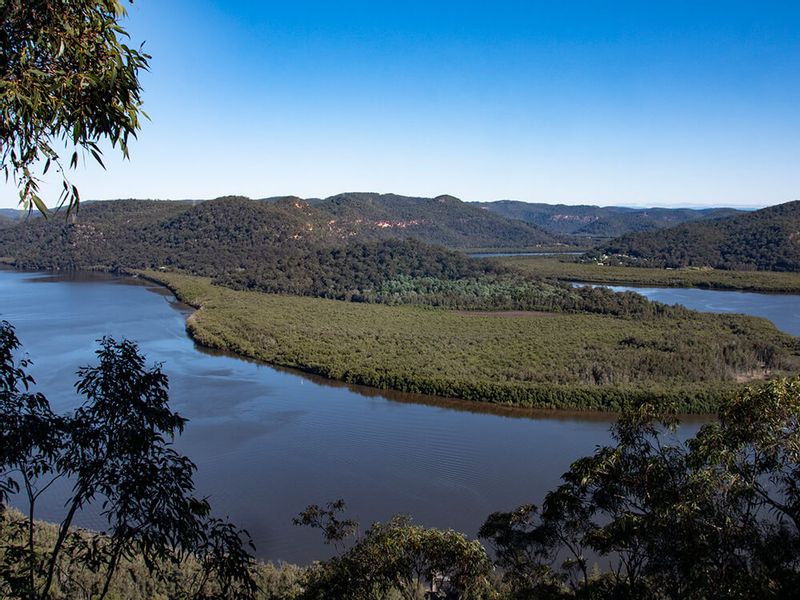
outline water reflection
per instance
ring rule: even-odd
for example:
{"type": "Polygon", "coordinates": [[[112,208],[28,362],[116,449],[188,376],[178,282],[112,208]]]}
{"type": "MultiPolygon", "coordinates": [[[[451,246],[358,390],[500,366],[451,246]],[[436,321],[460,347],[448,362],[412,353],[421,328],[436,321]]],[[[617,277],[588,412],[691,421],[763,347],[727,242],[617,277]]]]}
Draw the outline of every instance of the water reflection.
{"type": "MultiPolygon", "coordinates": [[[[573,461],[607,442],[612,415],[524,410],[377,390],[335,382],[199,348],[184,334],[188,309],[160,288],[144,282],[97,274],[64,277],[1,271],[0,276],[0,316],[14,323],[27,353],[34,359],[33,374],[57,411],[69,411],[79,403],[73,388],[76,369],[94,361],[95,340],[107,334],[137,340],[150,361],[161,361],[170,380],[171,406],[191,420],[177,446],[198,464],[196,481],[200,495],[208,495],[217,513],[226,514],[253,534],[260,557],[303,563],[325,557],[330,550],[321,544],[317,533],[293,527],[290,519],[309,503],[346,498],[353,516],[365,524],[399,513],[412,514],[419,523],[475,533],[489,513],[540,500],[573,461]]],[[[39,514],[44,518],[56,519],[62,509],[58,498],[52,497],[39,514]]],[[[81,522],[88,527],[103,528],[95,516],[87,512],[81,522]]],[[[699,426],[696,420],[683,431],[689,435],[699,426]]]]}
{"type": "MultiPolygon", "coordinates": [[[[712,290],[697,288],[674,288],[615,286],[604,286],[614,291],[623,292],[628,291],[635,292],[651,300],[672,305],[682,305],[690,309],[702,312],[737,313],[766,318],[771,321],[781,330],[795,336],[800,336],[800,296],[792,294],[775,294],[722,290],[712,290]]],[[[572,285],[594,285],[583,283],[575,283],[572,285]]]]}

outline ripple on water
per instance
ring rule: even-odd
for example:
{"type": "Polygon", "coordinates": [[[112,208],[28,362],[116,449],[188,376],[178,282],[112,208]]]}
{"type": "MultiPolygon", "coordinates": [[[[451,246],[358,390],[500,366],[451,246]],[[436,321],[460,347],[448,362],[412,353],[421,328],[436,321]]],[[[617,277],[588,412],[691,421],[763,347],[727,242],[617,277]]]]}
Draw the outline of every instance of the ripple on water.
{"type": "MultiPolygon", "coordinates": [[[[229,516],[253,535],[260,558],[304,563],[327,556],[332,550],[321,543],[318,533],[293,527],[290,519],[308,504],[343,498],[363,525],[405,512],[426,525],[458,529],[474,535],[488,513],[543,499],[572,461],[608,441],[609,415],[528,412],[348,386],[199,349],[185,336],[184,314],[149,287],[96,277],[87,281],[62,283],[57,277],[26,286],[35,275],[0,271],[3,317],[14,321],[26,350],[34,360],[34,374],[58,410],[67,410],[78,403],[72,387],[77,367],[93,361],[94,340],[108,333],[137,340],[150,361],[161,360],[170,379],[172,406],[191,420],[177,446],[197,463],[197,494],[210,497],[216,513],[229,516]]],[[[56,493],[40,508],[42,517],[57,518],[62,508],[56,493]]],[[[82,516],[84,526],[101,528],[103,522],[89,511],[82,516]]]]}

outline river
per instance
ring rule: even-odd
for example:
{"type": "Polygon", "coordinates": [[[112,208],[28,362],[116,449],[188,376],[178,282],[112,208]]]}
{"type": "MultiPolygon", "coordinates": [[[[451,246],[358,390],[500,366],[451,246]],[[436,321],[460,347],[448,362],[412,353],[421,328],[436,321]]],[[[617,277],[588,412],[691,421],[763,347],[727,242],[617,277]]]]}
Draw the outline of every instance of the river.
{"type": "MultiPolygon", "coordinates": [[[[77,368],[93,362],[97,339],[105,335],[135,339],[150,361],[161,361],[170,381],[172,407],[191,420],[177,446],[199,466],[195,481],[200,495],[208,496],[217,515],[228,515],[252,534],[259,558],[304,563],[330,555],[316,532],[291,526],[291,518],[308,504],[345,498],[350,514],[364,525],[401,513],[410,514],[421,524],[475,533],[489,513],[540,500],[573,461],[609,441],[610,415],[522,411],[387,392],[328,381],[198,348],[185,334],[184,321],[190,311],[161,288],[135,280],[102,275],[63,277],[0,270],[0,318],[12,322],[33,364],[31,371],[57,411],[68,411],[78,404],[73,388],[77,368]]],[[[54,520],[62,513],[58,488],[42,506],[39,517],[54,520]]],[[[90,513],[82,515],[82,525],[102,530],[102,522],[90,513]]],[[[688,435],[699,427],[696,419],[682,429],[688,435]]]]}
{"type": "Polygon", "coordinates": [[[724,291],[695,288],[651,288],[620,286],[605,286],[615,291],[632,291],[640,294],[651,300],[673,305],[679,304],[691,309],[703,312],[738,313],[761,317],[771,320],[779,329],[796,336],[800,336],[800,296],[787,294],[771,294],[735,291],[724,291]]]}

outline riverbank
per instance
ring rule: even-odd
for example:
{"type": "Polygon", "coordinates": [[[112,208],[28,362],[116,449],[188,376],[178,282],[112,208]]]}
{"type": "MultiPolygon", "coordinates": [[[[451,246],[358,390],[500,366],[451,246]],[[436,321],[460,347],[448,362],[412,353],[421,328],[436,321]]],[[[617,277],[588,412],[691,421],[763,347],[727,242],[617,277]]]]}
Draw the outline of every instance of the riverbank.
{"type": "Polygon", "coordinates": [[[594,263],[581,263],[561,260],[556,257],[534,256],[510,256],[493,258],[506,266],[537,276],[564,281],[579,281],[596,284],[649,286],[658,287],[694,287],[707,289],[747,291],[773,293],[800,293],[800,274],[792,273],[761,271],[729,271],[693,268],[669,269],[601,265],[594,263]]]}
{"type": "Polygon", "coordinates": [[[342,381],[384,389],[527,407],[614,411],[646,401],[684,413],[711,412],[737,389],[737,381],[754,381],[798,365],[796,340],[777,331],[769,322],[757,318],[691,313],[687,316],[638,319],[582,314],[527,315],[521,316],[465,315],[452,311],[411,306],[388,306],[238,291],[212,285],[209,279],[171,273],[146,271],[139,274],[168,287],[182,301],[199,309],[186,322],[190,336],[203,345],[342,381]],[[768,346],[771,364],[765,366],[760,355],[768,346]]]}

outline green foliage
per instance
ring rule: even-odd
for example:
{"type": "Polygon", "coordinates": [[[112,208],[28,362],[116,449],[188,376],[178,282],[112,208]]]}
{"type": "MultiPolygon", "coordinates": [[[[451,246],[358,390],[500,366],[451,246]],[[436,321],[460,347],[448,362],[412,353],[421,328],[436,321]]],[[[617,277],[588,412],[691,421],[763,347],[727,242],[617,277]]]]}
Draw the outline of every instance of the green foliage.
{"type": "MultiPolygon", "coordinates": [[[[202,564],[191,555],[179,563],[168,560],[159,561],[155,566],[156,576],[140,556],[121,558],[119,566],[111,580],[108,598],[116,600],[171,600],[187,598],[187,592],[202,574],[202,564]]],[[[259,600],[296,600],[302,592],[306,569],[295,565],[281,563],[277,564],[256,562],[251,565],[250,573],[258,588],[255,597],[259,600]]],[[[93,591],[102,588],[104,574],[80,561],[65,562],[51,591],[51,598],[59,600],[72,600],[76,598],[89,598],[93,591]]],[[[18,545],[26,539],[27,521],[23,514],[12,508],[0,515],[0,562],[3,549],[18,545]]],[[[44,552],[51,550],[58,536],[58,525],[37,521],[34,530],[35,547],[44,552]]],[[[81,536],[87,544],[104,543],[102,534],[86,531],[76,530],[75,534],[81,536]]],[[[221,600],[226,597],[224,589],[210,582],[204,596],[221,600]]],[[[0,582],[0,597],[8,598],[10,594],[0,582]]]]}
{"type": "Polygon", "coordinates": [[[27,359],[15,363],[13,355],[20,347],[14,331],[6,321],[0,325],[0,501],[5,504],[13,493],[26,508],[26,517],[5,523],[9,531],[0,544],[0,588],[7,597],[29,600],[50,598],[55,585],[63,587],[65,574],[86,568],[97,574],[87,595],[105,599],[122,561],[141,560],[156,579],[161,575],[158,567],[166,563],[181,564],[191,558],[196,572],[184,591],[187,598],[211,597],[220,589],[228,590],[226,598],[252,598],[256,588],[249,571],[252,559],[241,543],[244,533],[227,522],[211,517],[208,501],[194,497],[192,478],[196,466],[172,448],[173,437],[182,430],[186,420],[168,409],[167,380],[159,366],[147,369],[135,343],[104,338],[97,353],[99,365],[81,369],[76,389],[86,400],[70,417],[54,416],[44,395],[27,391],[34,382],[26,373],[27,359]],[[35,510],[39,499],[59,478],[69,478],[73,489],[65,505],[66,513],[51,544],[41,548],[36,542],[35,510]],[[97,502],[108,529],[100,536],[84,536],[71,527],[79,510],[97,502]]]}
{"type": "Polygon", "coordinates": [[[479,533],[494,544],[511,598],[562,596],[598,598],[706,599],[789,598],[800,586],[800,468],[797,461],[800,450],[800,380],[778,380],[760,388],[749,388],[721,409],[719,421],[704,426],[695,438],[683,445],[669,435],[675,423],[645,406],[621,419],[613,431],[616,445],[598,449],[593,456],[577,460],[563,477],[564,483],[546,496],[541,508],[526,506],[512,512],[492,514],[479,533]],[[605,573],[593,573],[589,567],[591,558],[602,561],[606,557],[617,567],[605,573]]]}
{"type": "Polygon", "coordinates": [[[346,509],[344,500],[340,499],[329,503],[324,507],[317,505],[310,505],[292,521],[296,525],[320,529],[325,543],[337,545],[348,537],[356,534],[358,526],[356,521],[349,519],[341,519],[337,515],[346,509]]]}
{"type": "MultiPolygon", "coordinates": [[[[684,310],[658,312],[658,305],[644,304],[656,312],[639,311],[627,316],[585,314],[460,312],[415,306],[390,306],[235,291],[211,284],[208,279],[153,272],[149,276],[170,286],[182,301],[202,308],[188,319],[187,328],[200,343],[283,366],[294,367],[328,377],[380,388],[531,407],[616,410],[645,401],[673,405],[684,412],[710,412],[733,393],[737,379],[797,370],[797,340],[779,332],[766,320],[732,315],[702,314],[684,310]]],[[[642,299],[631,294],[632,307],[642,299]]]]}
{"type": "MultiPolygon", "coordinates": [[[[375,523],[344,553],[309,569],[301,598],[305,600],[381,600],[391,597],[413,600],[424,598],[436,599],[469,600],[491,597],[490,575],[492,571],[492,564],[483,546],[476,540],[470,540],[461,533],[451,530],[444,531],[415,525],[406,517],[395,517],[386,523],[375,523]]],[[[319,512],[320,508],[312,505],[300,517],[311,512],[319,512]]]]}
{"type": "Polygon", "coordinates": [[[445,279],[438,277],[414,277],[400,275],[383,283],[377,290],[364,292],[359,296],[359,300],[390,305],[421,305],[453,309],[491,311],[542,311],[564,313],[580,312],[624,316],[650,317],[663,316],[684,317],[691,313],[685,309],[648,301],[641,296],[631,292],[615,293],[603,288],[581,286],[575,287],[569,284],[518,276],[502,272],[486,274],[478,278],[445,279]]]}
{"type": "Polygon", "coordinates": [[[78,165],[82,152],[90,155],[102,165],[99,141],[108,140],[127,157],[129,139],[140,127],[141,106],[139,72],[148,67],[148,55],[127,45],[124,40],[129,36],[119,23],[126,13],[120,0],[0,0],[0,167],[7,178],[12,177],[19,187],[20,204],[27,209],[35,207],[45,215],[48,207],[39,195],[40,178],[34,172],[40,162],[44,165],[41,177],[52,167],[60,173],[63,187],[58,202],[76,208],[80,200],[78,189],[68,182],[66,171],[78,165]],[[58,148],[62,145],[72,149],[66,164],[58,148]]]}
{"type": "Polygon", "coordinates": [[[717,220],[691,223],[653,233],[626,235],[599,248],[597,252],[613,256],[624,264],[661,267],[708,266],[715,268],[737,270],[762,270],[800,272],[800,201],[793,201],[749,213],[717,220]]]}

